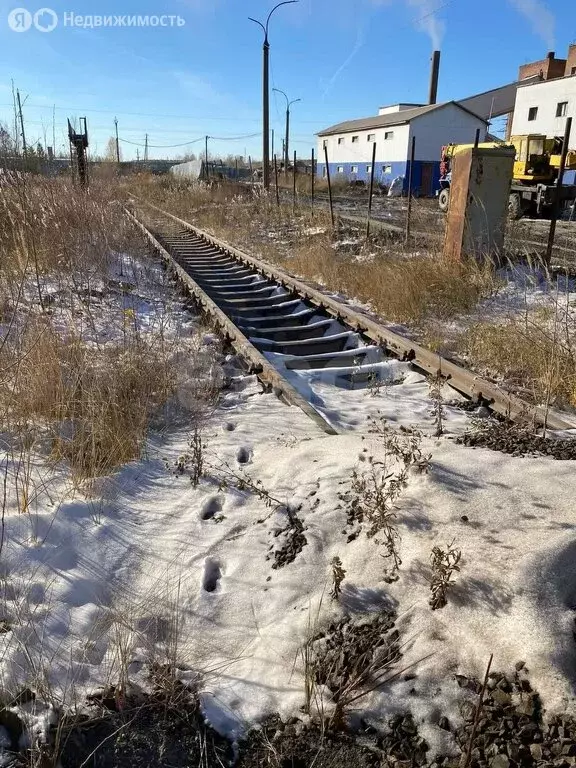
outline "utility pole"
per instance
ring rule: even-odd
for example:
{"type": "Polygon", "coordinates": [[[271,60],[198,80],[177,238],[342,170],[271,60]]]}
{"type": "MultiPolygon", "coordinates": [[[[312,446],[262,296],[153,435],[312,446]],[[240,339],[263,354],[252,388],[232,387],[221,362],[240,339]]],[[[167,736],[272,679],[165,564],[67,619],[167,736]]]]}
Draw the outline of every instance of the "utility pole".
{"type": "Polygon", "coordinates": [[[275,140],[275,132],[273,128],[271,131],[271,157],[273,158],[275,155],[274,151],[275,147],[274,148],[275,140]]]}
{"type": "Polygon", "coordinates": [[[21,128],[21,132],[23,145],[23,155],[25,159],[27,152],[27,148],[25,132],[22,109],[21,99],[19,90],[17,90],[17,98],[19,115],[21,128]]]}
{"type": "Polygon", "coordinates": [[[270,19],[275,11],[281,6],[298,2],[298,0],[285,0],[273,8],[268,16],[265,24],[253,18],[249,17],[250,20],[262,27],[264,32],[263,55],[263,185],[265,190],[269,190],[270,184],[270,142],[269,109],[269,57],[270,45],[268,36],[270,19]]]}
{"type": "Polygon", "coordinates": [[[207,134],[205,137],[205,172],[206,178],[207,180],[209,175],[208,170],[208,160],[209,162],[208,143],[209,137],[207,134]]]}
{"type": "Polygon", "coordinates": [[[138,147],[136,151],[137,153],[137,162],[139,162],[140,158],[139,153],[139,149],[138,147]]]}
{"type": "Polygon", "coordinates": [[[115,117],[114,121],[115,125],[116,141],[116,149],[117,163],[120,164],[120,148],[119,144],[118,123],[118,119],[115,117]]]}
{"type": "Polygon", "coordinates": [[[148,161],[148,153],[149,155],[148,147],[148,134],[146,134],[145,137],[144,159],[144,162],[148,161]]]}
{"type": "Polygon", "coordinates": [[[290,123],[290,109],[291,105],[301,101],[301,99],[297,99],[289,101],[288,97],[284,91],[274,88],[273,90],[283,95],[286,100],[286,133],[284,145],[284,151],[285,173],[288,173],[289,161],[289,145],[290,123]]]}
{"type": "Polygon", "coordinates": [[[20,144],[18,122],[18,112],[16,98],[16,93],[13,79],[11,82],[12,86],[13,105],[14,119],[14,131],[15,153],[18,157],[19,154],[20,144]]]}

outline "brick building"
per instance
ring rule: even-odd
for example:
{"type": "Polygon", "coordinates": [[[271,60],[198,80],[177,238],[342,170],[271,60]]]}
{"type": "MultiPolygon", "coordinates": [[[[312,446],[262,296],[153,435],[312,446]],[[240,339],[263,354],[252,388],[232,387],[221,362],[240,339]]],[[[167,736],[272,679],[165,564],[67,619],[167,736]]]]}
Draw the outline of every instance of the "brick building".
{"type": "Polygon", "coordinates": [[[542,80],[546,81],[576,74],[576,45],[570,45],[568,53],[568,57],[565,59],[556,58],[554,52],[549,52],[545,59],[523,65],[519,69],[519,79],[520,81],[537,76],[542,80]]]}

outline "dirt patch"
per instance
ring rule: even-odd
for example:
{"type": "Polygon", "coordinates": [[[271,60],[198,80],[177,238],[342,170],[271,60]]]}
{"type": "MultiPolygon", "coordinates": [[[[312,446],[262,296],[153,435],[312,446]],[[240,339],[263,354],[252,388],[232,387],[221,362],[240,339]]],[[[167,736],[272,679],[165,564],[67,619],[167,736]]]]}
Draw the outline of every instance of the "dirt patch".
{"type": "Polygon", "coordinates": [[[300,721],[294,720],[285,725],[277,716],[271,718],[260,728],[253,731],[245,743],[241,745],[241,755],[237,768],[308,768],[312,765],[316,768],[374,768],[381,765],[380,755],[369,746],[361,744],[356,737],[343,733],[328,733],[316,725],[307,727],[300,721]]]}

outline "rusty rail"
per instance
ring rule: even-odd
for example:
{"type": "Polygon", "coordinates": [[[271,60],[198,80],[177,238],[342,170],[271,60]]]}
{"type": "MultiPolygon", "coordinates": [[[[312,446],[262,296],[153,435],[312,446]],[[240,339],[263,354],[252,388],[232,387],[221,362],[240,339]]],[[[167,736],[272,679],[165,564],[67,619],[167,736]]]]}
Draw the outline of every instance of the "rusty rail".
{"type": "MultiPolygon", "coordinates": [[[[450,378],[450,387],[473,399],[480,397],[493,401],[491,406],[494,411],[514,421],[542,425],[546,423],[549,429],[560,430],[576,429],[576,418],[571,420],[563,415],[528,403],[515,395],[507,392],[497,385],[471,372],[412,341],[392,331],[385,326],[335,300],[283,271],[264,262],[221,240],[147,201],[138,200],[159,213],[171,219],[242,263],[248,265],[287,288],[291,288],[301,296],[345,323],[351,328],[400,357],[406,355],[415,356],[412,363],[425,372],[433,375],[439,372],[450,378]]],[[[317,421],[328,424],[268,362],[224,315],[219,321],[231,339],[239,339],[240,353],[266,366],[265,377],[277,388],[285,391],[287,399],[300,407],[317,421]]],[[[224,314],[174,261],[131,213],[130,215],[152,240],[155,246],[177,269],[179,275],[187,284],[194,283],[194,293],[200,292],[207,307],[217,317],[224,314]]]]}
{"type": "Polygon", "coordinates": [[[272,388],[276,395],[282,398],[289,404],[299,407],[306,415],[317,423],[323,431],[330,435],[339,434],[337,430],[322,417],[311,405],[268,361],[250,342],[226,315],[192,278],[173,258],[170,254],[138,219],[133,213],[125,209],[127,216],[143,233],[151,244],[194,297],[198,303],[211,317],[242,358],[250,364],[250,373],[255,373],[259,379],[272,388]]]}

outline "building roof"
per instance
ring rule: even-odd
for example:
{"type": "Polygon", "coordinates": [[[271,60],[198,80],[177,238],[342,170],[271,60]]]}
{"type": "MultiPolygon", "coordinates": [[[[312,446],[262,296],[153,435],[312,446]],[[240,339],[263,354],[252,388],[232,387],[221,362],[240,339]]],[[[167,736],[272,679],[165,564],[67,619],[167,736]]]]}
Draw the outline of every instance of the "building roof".
{"type": "Polygon", "coordinates": [[[378,115],[359,119],[346,121],[335,125],[321,131],[317,135],[321,137],[334,134],[352,132],[358,130],[364,130],[374,128],[378,128],[408,124],[415,119],[433,111],[442,109],[450,105],[453,105],[460,109],[467,112],[483,122],[487,122],[485,119],[477,115],[457,102],[451,101],[443,103],[424,106],[412,109],[408,109],[382,115],[378,115]]]}
{"type": "Polygon", "coordinates": [[[546,80],[541,78],[537,76],[530,78],[526,78],[523,80],[518,82],[518,86],[523,88],[529,86],[546,85],[575,78],[576,75],[572,74],[562,76],[546,80]]]}
{"type": "MultiPolygon", "coordinates": [[[[476,94],[466,98],[457,100],[460,105],[476,114],[489,120],[503,115],[510,114],[514,111],[517,89],[525,83],[522,81],[514,81],[514,82],[476,94]]],[[[537,75],[527,79],[525,84],[531,84],[536,82],[540,82],[540,77],[537,75]]]]}

